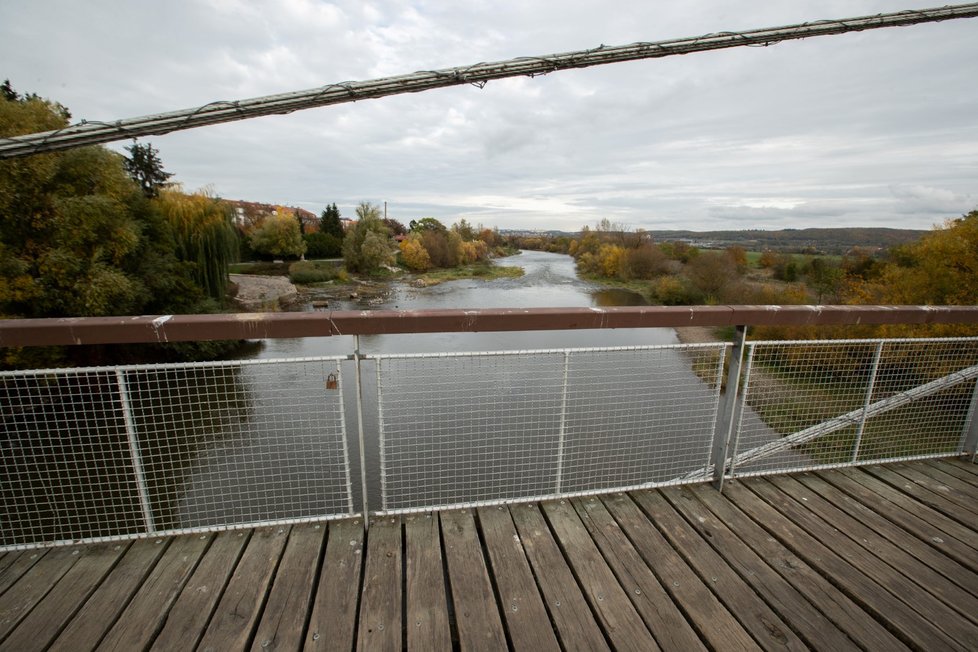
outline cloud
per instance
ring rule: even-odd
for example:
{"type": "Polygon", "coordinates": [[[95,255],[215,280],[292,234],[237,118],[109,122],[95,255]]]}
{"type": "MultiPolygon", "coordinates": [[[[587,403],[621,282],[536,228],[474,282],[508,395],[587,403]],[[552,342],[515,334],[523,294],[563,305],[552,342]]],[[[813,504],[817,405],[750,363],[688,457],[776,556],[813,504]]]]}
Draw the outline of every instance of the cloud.
{"type": "MultiPolygon", "coordinates": [[[[569,71],[537,78],[495,81],[481,89],[465,86],[227,124],[149,139],[160,149],[166,167],[189,188],[211,185],[221,196],[299,205],[317,212],[334,200],[347,215],[360,200],[388,201],[392,214],[405,221],[430,214],[448,221],[464,216],[502,227],[576,228],[604,217],[642,228],[735,228],[882,224],[922,228],[975,207],[978,175],[978,91],[970,62],[978,60],[973,21],[965,20],[569,71]]],[[[156,5],[110,0],[32,2],[11,0],[0,4],[0,59],[15,88],[51,97],[69,106],[77,119],[106,120],[328,84],[519,56],[894,10],[885,0],[772,3],[690,1],[674,6],[628,0],[611,11],[599,3],[570,0],[562,2],[422,3],[289,0],[272,6],[244,0],[176,1],[156,5]]]]}

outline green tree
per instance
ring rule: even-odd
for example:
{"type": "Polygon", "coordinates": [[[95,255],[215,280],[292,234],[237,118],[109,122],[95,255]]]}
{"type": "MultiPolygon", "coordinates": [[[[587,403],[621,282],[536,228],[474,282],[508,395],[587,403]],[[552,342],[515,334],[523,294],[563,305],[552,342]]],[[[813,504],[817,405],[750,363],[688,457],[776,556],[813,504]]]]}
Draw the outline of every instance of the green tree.
{"type": "Polygon", "coordinates": [[[150,144],[142,145],[136,142],[125,148],[131,155],[124,158],[124,168],[130,176],[140,187],[146,197],[151,198],[158,197],[160,190],[167,186],[172,174],[165,172],[157,150],[150,144]]]}
{"type": "Polygon", "coordinates": [[[341,240],[345,235],[340,213],[335,203],[327,205],[326,209],[322,212],[320,220],[320,233],[331,235],[341,240]]]}
{"type": "Polygon", "coordinates": [[[229,264],[237,259],[238,251],[237,239],[230,210],[224,203],[203,193],[186,194],[176,190],[163,190],[157,201],[174,235],[177,257],[182,260],[193,264],[193,278],[216,301],[223,303],[227,290],[229,264]]]}
{"type": "Polygon", "coordinates": [[[300,257],[306,252],[306,244],[303,239],[297,222],[291,214],[281,213],[267,218],[250,234],[249,238],[252,249],[256,252],[275,257],[300,257]]]}
{"type": "Polygon", "coordinates": [[[388,264],[391,259],[390,234],[381,217],[379,209],[370,203],[362,202],[356,210],[359,219],[356,224],[347,231],[343,245],[343,254],[345,265],[349,271],[369,274],[377,271],[381,265],[388,264]],[[368,234],[375,234],[369,240],[368,246],[368,234]],[[383,250],[387,252],[385,257],[383,250]]]}
{"type": "Polygon", "coordinates": [[[306,255],[310,258],[314,259],[329,258],[334,258],[342,255],[342,239],[320,231],[304,235],[303,238],[306,244],[306,255]]]}
{"type": "Polygon", "coordinates": [[[422,232],[429,231],[444,232],[448,230],[443,223],[436,219],[431,217],[426,217],[416,221],[414,220],[410,221],[409,226],[410,231],[415,232],[422,232]]]}

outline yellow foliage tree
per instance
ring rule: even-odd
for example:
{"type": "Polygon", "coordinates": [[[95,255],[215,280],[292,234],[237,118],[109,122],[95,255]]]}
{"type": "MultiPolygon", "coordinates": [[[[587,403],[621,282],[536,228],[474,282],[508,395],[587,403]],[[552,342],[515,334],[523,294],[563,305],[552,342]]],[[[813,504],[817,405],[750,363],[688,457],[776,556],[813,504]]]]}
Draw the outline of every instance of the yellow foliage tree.
{"type": "Polygon", "coordinates": [[[416,234],[411,234],[400,243],[399,247],[403,264],[413,271],[424,272],[431,268],[432,265],[430,257],[420,237],[416,234]]]}

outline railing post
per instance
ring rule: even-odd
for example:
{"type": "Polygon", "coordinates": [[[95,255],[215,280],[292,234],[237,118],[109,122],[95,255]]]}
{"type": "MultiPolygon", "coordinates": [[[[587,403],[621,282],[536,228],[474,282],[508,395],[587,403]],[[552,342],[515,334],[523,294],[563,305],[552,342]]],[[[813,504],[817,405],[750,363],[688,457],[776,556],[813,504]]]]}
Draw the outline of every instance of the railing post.
{"type": "Polygon", "coordinates": [[[862,417],[856,433],[851,460],[852,464],[857,461],[862,438],[867,420],[867,415],[875,387],[875,382],[877,377],[884,341],[879,341],[875,350],[864,403],[862,417]]]}
{"type": "Polygon", "coordinates": [[[122,370],[116,369],[117,382],[130,451],[135,473],[143,518],[147,533],[151,534],[156,531],[140,450],[129,400],[125,374],[122,370]]]}
{"type": "Polygon", "coordinates": [[[564,351],[564,358],[561,412],[558,437],[556,484],[555,493],[559,495],[562,490],[562,478],[564,451],[566,418],[568,379],[569,363],[570,352],[564,351]]]}
{"type": "Polygon", "coordinates": [[[970,456],[972,464],[978,457],[978,379],[976,379],[974,388],[962,436],[961,454],[965,456],[970,456]]]}
{"type": "Polygon", "coordinates": [[[358,425],[358,434],[362,499],[363,523],[365,532],[369,527],[369,518],[368,497],[365,462],[365,442],[363,418],[363,409],[361,364],[360,335],[355,335],[355,349],[354,353],[356,390],[356,405],[358,425]]]}
{"type": "Polygon", "coordinates": [[[723,400],[719,407],[720,412],[716,421],[713,441],[712,456],[712,462],[714,469],[713,484],[718,491],[722,491],[723,482],[730,439],[735,421],[735,414],[738,396],[738,391],[747,329],[745,325],[737,325],[727,376],[726,389],[723,400]]]}

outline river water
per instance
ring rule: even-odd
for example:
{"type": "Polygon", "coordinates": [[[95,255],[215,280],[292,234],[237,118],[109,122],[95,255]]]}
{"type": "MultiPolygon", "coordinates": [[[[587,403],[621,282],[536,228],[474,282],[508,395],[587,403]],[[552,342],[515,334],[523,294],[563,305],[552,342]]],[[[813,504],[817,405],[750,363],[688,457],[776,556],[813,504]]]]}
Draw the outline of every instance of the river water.
{"type": "MultiPolygon", "coordinates": [[[[626,290],[602,288],[577,277],[571,256],[544,252],[524,251],[519,255],[503,259],[498,264],[523,267],[523,277],[491,280],[469,279],[449,282],[426,288],[412,287],[406,284],[396,284],[385,301],[366,306],[359,301],[330,301],[330,310],[395,309],[413,310],[444,309],[624,306],[646,304],[642,296],[626,290]]],[[[678,342],[673,329],[623,329],[625,330],[508,332],[498,333],[449,333],[361,337],[363,353],[486,351],[664,344],[678,342]]],[[[349,354],[354,348],[352,338],[307,338],[267,341],[255,358],[275,358],[349,354]]],[[[307,304],[303,309],[312,310],[307,304]]]]}

